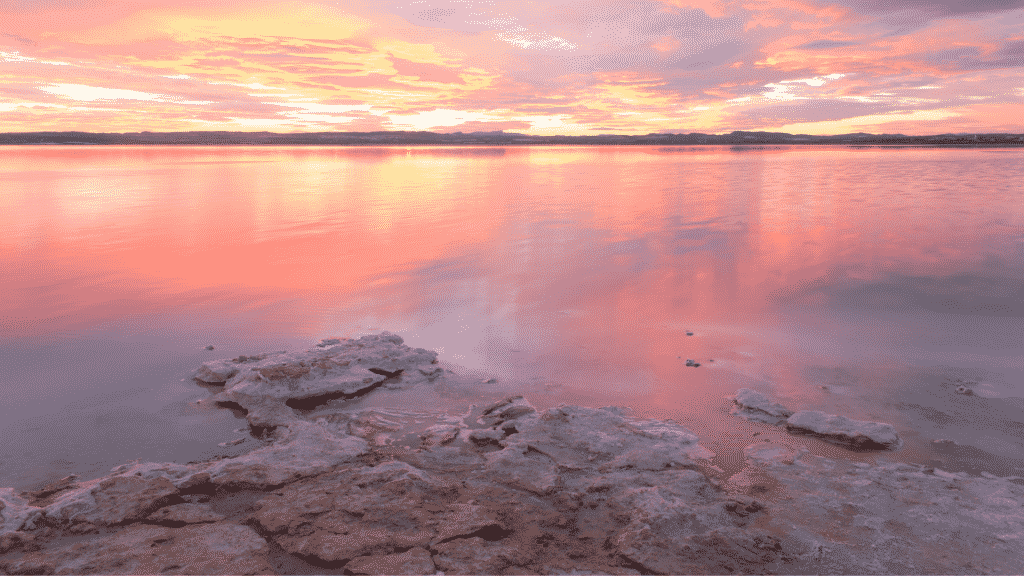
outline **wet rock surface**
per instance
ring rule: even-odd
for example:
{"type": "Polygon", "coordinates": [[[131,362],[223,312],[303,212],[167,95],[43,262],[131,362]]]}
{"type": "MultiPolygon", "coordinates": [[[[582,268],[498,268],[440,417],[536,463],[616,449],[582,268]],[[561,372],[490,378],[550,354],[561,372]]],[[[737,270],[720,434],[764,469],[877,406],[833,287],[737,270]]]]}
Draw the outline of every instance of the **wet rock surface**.
{"type": "Polygon", "coordinates": [[[767,395],[748,388],[740,388],[735,395],[728,397],[734,404],[730,413],[746,419],[776,425],[783,424],[787,431],[796,434],[811,435],[824,440],[858,449],[871,450],[895,450],[902,446],[902,441],[893,426],[887,423],[854,420],[841,415],[832,415],[820,411],[804,410],[795,412],[771,400],[767,395]]]}
{"type": "Polygon", "coordinates": [[[774,424],[778,424],[785,421],[794,412],[779,403],[774,402],[764,394],[748,388],[740,388],[732,398],[734,405],[731,409],[731,413],[746,419],[774,424]]]}
{"type": "MultiPolygon", "coordinates": [[[[141,463],[119,466],[102,478],[82,482],[72,476],[32,493],[0,488],[0,574],[274,574],[297,573],[378,574],[561,574],[777,573],[781,574],[1024,573],[1024,487],[1020,478],[980,477],[905,464],[860,464],[814,456],[797,441],[758,441],[744,448],[745,468],[730,476],[707,462],[713,456],[690,431],[674,422],[629,418],[622,409],[563,406],[540,411],[519,395],[454,416],[375,408],[310,412],[287,405],[288,401],[378,386],[435,385],[445,377],[432,371],[433,354],[404,347],[399,337],[387,334],[355,340],[332,339],[307,352],[210,362],[195,373],[198,380],[224,378],[224,391],[214,394],[248,409],[253,433],[261,433],[266,445],[241,457],[187,464],[141,463]],[[372,381],[350,385],[357,375],[372,381]]],[[[741,389],[736,409],[779,419],[800,415],[741,389]]]]}
{"type": "Polygon", "coordinates": [[[819,411],[798,411],[786,420],[786,430],[808,434],[848,444],[858,448],[877,449],[898,449],[902,443],[893,426],[886,423],[853,420],[844,416],[827,414],[819,411]]]}

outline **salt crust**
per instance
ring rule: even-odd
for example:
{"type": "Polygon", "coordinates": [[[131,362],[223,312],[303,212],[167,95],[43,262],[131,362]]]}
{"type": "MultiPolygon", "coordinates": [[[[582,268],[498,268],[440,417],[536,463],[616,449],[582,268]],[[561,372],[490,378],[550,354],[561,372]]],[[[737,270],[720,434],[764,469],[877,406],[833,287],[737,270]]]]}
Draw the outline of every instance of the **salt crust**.
{"type": "MultiPolygon", "coordinates": [[[[437,385],[447,376],[432,370],[432,353],[406,348],[399,337],[386,333],[357,340],[326,341],[311,351],[207,363],[195,373],[201,379],[224,378],[224,391],[213,395],[249,409],[250,424],[269,444],[240,457],[188,464],[140,462],[119,466],[102,478],[80,482],[72,476],[34,493],[0,489],[0,573],[159,573],[256,574],[281,572],[281,553],[314,568],[341,569],[353,574],[646,573],[1024,573],[1024,557],[1019,554],[1024,527],[1024,488],[1019,477],[973,476],[906,464],[856,464],[814,456],[796,442],[760,441],[745,447],[746,468],[728,478],[707,461],[713,456],[692,432],[674,422],[627,418],[623,409],[562,406],[540,411],[518,395],[459,417],[436,416],[425,428],[426,415],[379,409],[323,414],[293,408],[287,401],[317,399],[316,393],[372,394],[361,386],[437,385]],[[417,422],[420,443],[402,448],[394,444],[417,422]]],[[[852,433],[885,441],[887,430],[815,415],[804,423],[813,434],[852,433]]],[[[800,415],[741,388],[737,412],[790,420],[800,415]]]]}

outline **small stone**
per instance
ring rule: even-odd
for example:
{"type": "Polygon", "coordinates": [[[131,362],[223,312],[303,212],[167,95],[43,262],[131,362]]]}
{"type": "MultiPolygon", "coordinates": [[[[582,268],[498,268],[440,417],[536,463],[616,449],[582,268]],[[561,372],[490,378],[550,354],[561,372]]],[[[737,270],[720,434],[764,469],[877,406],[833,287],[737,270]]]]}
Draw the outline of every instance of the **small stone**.
{"type": "Polygon", "coordinates": [[[686,362],[686,366],[692,366],[694,365],[694,361],[691,359],[687,359],[686,362]]]}
{"type": "Polygon", "coordinates": [[[496,378],[490,378],[482,381],[482,383],[486,384],[490,384],[498,382],[496,378]]]}
{"type": "Polygon", "coordinates": [[[210,351],[215,349],[216,348],[212,345],[208,345],[204,348],[209,351],[210,351]]]}
{"type": "Polygon", "coordinates": [[[694,367],[698,367],[702,364],[698,363],[693,363],[692,366],[694,367]]]}
{"type": "Polygon", "coordinates": [[[694,334],[693,332],[687,331],[686,334],[688,336],[693,336],[694,334]]]}
{"type": "Polygon", "coordinates": [[[973,391],[970,389],[964,386],[960,386],[956,388],[956,393],[964,395],[973,395],[973,391]]]}

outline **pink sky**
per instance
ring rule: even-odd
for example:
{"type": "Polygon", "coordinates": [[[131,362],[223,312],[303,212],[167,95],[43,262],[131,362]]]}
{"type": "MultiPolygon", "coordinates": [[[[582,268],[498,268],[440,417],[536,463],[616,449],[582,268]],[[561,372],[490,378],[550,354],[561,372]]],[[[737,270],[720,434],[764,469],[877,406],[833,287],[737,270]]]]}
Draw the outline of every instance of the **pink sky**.
{"type": "Polygon", "coordinates": [[[462,131],[503,130],[534,134],[581,134],[766,130],[805,134],[999,132],[1024,133],[1024,0],[840,0],[833,2],[806,0],[363,0],[324,1],[230,0],[0,0],[0,132],[74,130],[107,132],[213,130],[294,132],[400,130],[462,131]]]}

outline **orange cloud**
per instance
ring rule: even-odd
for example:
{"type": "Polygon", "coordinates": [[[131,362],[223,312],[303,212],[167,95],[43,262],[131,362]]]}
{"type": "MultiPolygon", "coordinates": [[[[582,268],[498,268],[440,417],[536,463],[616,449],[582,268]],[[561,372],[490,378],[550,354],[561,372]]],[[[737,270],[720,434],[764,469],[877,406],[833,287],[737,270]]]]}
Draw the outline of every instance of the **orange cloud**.
{"type": "MultiPolygon", "coordinates": [[[[873,12],[803,0],[642,0],[631,5],[618,0],[595,0],[590,9],[530,9],[510,0],[498,0],[473,12],[459,8],[429,21],[389,11],[382,4],[355,0],[339,5],[320,0],[220,0],[198,6],[161,0],[93,0],[87,3],[24,3],[11,6],[0,25],[0,131],[57,129],[108,130],[274,129],[278,131],[384,129],[406,126],[451,131],[502,125],[533,133],[649,132],[772,127],[813,123],[808,129],[838,129],[855,124],[910,127],[973,122],[1010,127],[1005,114],[972,112],[980,105],[1013,113],[1020,100],[1020,32],[1006,12],[982,17],[920,20],[913,31],[895,30],[873,12]],[[795,101],[856,103],[847,118],[779,120],[780,104],[795,101]],[[842,75],[818,86],[807,80],[842,75]]],[[[545,8],[550,0],[536,0],[534,8],[545,8]]]]}

